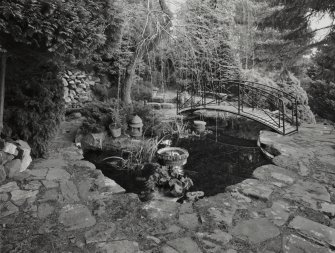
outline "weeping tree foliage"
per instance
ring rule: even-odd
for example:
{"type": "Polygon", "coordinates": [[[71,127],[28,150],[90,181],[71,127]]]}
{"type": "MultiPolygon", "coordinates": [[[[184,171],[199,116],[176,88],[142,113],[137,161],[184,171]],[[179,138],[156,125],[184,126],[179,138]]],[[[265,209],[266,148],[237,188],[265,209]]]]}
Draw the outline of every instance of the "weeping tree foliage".
{"type": "Polygon", "coordinates": [[[196,88],[202,82],[209,82],[213,80],[224,79],[237,79],[239,76],[238,59],[235,55],[233,30],[234,28],[233,10],[234,6],[233,1],[215,3],[212,1],[204,1],[196,0],[194,1],[187,1],[185,5],[181,8],[166,39],[153,51],[145,56],[145,62],[151,66],[149,72],[162,71],[162,78],[170,82],[190,88],[196,88]]]}

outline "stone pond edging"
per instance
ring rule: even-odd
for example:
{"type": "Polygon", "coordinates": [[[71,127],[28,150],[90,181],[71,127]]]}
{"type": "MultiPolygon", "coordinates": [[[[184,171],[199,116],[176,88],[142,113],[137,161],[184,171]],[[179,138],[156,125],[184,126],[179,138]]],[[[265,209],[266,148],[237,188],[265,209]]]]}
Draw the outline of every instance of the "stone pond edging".
{"type": "Polygon", "coordinates": [[[180,253],[185,252],[259,252],[263,253],[278,252],[332,252],[335,248],[335,134],[323,131],[322,126],[301,128],[298,134],[286,137],[265,131],[260,133],[260,143],[263,149],[275,155],[272,165],[266,165],[255,169],[252,178],[227,188],[226,192],[202,199],[196,202],[180,204],[172,201],[157,200],[141,204],[136,194],[128,194],[113,181],[105,178],[93,164],[83,160],[80,152],[73,144],[59,145],[51,152],[48,158],[34,161],[30,168],[0,185],[0,246],[1,252],[48,252],[146,252],[180,253]]]}

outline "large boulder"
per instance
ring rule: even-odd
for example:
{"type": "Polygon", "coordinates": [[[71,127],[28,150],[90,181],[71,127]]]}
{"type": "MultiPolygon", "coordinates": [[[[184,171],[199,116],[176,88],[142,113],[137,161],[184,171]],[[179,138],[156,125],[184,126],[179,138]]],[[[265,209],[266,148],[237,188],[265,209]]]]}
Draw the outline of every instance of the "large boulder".
{"type": "Polygon", "coordinates": [[[20,172],[25,171],[28,167],[32,161],[31,155],[31,149],[28,143],[24,141],[20,140],[19,140],[15,142],[18,146],[19,154],[19,158],[21,159],[21,163],[20,172]]]}

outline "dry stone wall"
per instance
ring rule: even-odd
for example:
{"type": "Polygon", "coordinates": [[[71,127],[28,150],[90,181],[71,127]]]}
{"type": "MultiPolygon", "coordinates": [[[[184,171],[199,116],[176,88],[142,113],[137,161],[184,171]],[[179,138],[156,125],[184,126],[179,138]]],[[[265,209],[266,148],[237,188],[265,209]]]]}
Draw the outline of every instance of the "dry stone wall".
{"type": "Polygon", "coordinates": [[[62,76],[62,80],[64,88],[64,99],[66,106],[74,108],[82,106],[83,103],[89,102],[93,100],[94,96],[92,92],[92,87],[101,84],[100,78],[95,76],[92,74],[85,73],[84,71],[74,70],[67,70],[62,76]]]}

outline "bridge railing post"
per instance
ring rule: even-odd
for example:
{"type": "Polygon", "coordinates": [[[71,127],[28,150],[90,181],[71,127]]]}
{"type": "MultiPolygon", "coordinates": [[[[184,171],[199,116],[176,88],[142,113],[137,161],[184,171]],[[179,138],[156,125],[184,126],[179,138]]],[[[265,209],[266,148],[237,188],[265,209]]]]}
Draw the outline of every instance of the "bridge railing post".
{"type": "Polygon", "coordinates": [[[285,108],[284,102],[282,99],[282,108],[283,122],[283,135],[285,135],[285,115],[286,117],[285,108]]]}
{"type": "Polygon", "coordinates": [[[294,125],[294,117],[295,105],[295,101],[291,100],[292,106],[292,115],[291,116],[292,120],[291,118],[292,122],[293,127],[294,125]]]}
{"type": "Polygon", "coordinates": [[[240,87],[241,79],[238,83],[238,114],[240,114],[240,109],[241,103],[240,99],[241,101],[240,96],[240,87]]]}
{"type": "Polygon", "coordinates": [[[297,98],[295,98],[295,103],[296,117],[296,131],[298,131],[298,123],[299,125],[298,118],[298,105],[297,98]]]}
{"type": "Polygon", "coordinates": [[[278,124],[280,129],[281,125],[281,107],[280,109],[281,106],[281,102],[280,104],[281,99],[280,101],[280,96],[278,92],[278,124]]]}

